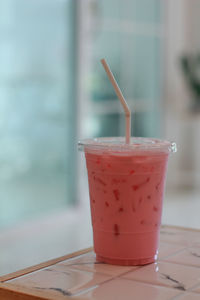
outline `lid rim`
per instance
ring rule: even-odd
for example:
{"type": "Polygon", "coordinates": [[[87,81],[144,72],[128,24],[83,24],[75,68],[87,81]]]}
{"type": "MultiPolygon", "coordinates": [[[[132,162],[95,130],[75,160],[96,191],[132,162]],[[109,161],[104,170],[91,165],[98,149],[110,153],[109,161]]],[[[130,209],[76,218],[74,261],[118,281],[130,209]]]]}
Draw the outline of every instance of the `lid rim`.
{"type": "Polygon", "coordinates": [[[80,150],[84,150],[86,146],[87,147],[88,147],[92,150],[101,150],[110,151],[114,150],[121,151],[139,151],[144,150],[142,151],[155,150],[163,150],[170,152],[176,152],[177,150],[176,143],[174,142],[156,138],[138,137],[131,137],[131,144],[126,144],[125,142],[125,138],[123,137],[100,137],[98,138],[83,139],[78,142],[79,151],[80,150]]]}

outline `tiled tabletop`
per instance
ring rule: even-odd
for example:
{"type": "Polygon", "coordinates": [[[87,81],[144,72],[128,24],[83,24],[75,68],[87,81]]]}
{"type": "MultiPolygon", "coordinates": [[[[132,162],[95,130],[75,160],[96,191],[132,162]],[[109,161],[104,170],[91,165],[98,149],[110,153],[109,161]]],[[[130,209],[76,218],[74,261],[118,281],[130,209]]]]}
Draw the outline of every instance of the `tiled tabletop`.
{"type": "Polygon", "coordinates": [[[6,277],[0,277],[0,299],[6,299],[1,297],[5,289],[13,292],[13,296],[16,292],[16,298],[11,299],[18,299],[19,293],[23,293],[25,299],[33,299],[30,295],[34,295],[36,299],[56,299],[60,300],[69,299],[116,300],[127,300],[131,299],[150,300],[191,300],[200,299],[200,231],[183,228],[163,226],[161,230],[158,262],[140,267],[118,266],[110,265],[96,262],[95,255],[91,249],[73,257],[60,259],[59,261],[38,267],[31,271],[30,269],[20,274],[12,274],[6,277]]]}

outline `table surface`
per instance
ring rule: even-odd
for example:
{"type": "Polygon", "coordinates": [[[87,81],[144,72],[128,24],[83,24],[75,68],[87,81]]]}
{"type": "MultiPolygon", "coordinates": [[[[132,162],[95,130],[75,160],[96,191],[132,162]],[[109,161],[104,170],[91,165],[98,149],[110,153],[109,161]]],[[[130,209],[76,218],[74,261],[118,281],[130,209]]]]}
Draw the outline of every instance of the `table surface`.
{"type": "Polygon", "coordinates": [[[66,256],[4,276],[0,276],[0,299],[21,299],[25,300],[38,299],[51,299],[62,300],[67,299],[122,300],[136,299],[145,300],[171,300],[175,299],[186,300],[200,299],[200,231],[181,227],[167,226],[163,226],[161,230],[158,262],[141,267],[119,266],[109,265],[96,262],[95,255],[91,248],[66,256]]]}

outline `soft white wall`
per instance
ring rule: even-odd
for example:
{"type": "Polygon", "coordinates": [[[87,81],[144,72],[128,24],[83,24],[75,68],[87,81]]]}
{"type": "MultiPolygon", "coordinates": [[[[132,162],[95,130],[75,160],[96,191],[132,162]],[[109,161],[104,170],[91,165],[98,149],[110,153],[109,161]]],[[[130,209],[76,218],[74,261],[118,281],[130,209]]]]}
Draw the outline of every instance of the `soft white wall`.
{"type": "Polygon", "coordinates": [[[177,142],[178,149],[178,153],[172,156],[170,160],[168,172],[168,186],[175,187],[198,186],[200,175],[200,167],[198,163],[198,154],[200,150],[200,144],[196,138],[200,129],[200,117],[196,116],[195,117],[188,111],[191,96],[185,84],[183,76],[180,69],[180,56],[185,53],[197,50],[200,44],[199,29],[198,23],[199,23],[200,0],[170,0],[166,1],[165,20],[166,27],[165,28],[166,37],[165,52],[165,118],[166,137],[177,142]]]}
{"type": "Polygon", "coordinates": [[[200,48],[200,37],[199,33],[200,23],[200,1],[198,0],[188,0],[186,1],[187,21],[187,40],[188,42],[187,49],[194,52],[195,54],[200,48]]]}

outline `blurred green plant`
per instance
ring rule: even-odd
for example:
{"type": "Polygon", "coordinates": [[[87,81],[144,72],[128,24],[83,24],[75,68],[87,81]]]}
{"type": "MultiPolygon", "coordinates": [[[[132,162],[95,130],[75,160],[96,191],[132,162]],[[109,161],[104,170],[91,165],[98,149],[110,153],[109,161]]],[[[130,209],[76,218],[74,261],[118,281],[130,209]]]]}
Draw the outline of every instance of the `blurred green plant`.
{"type": "Polygon", "coordinates": [[[193,97],[192,98],[192,103],[191,108],[196,110],[198,108],[200,111],[200,54],[196,54],[198,55],[183,55],[180,60],[182,70],[188,87],[193,97]]]}

